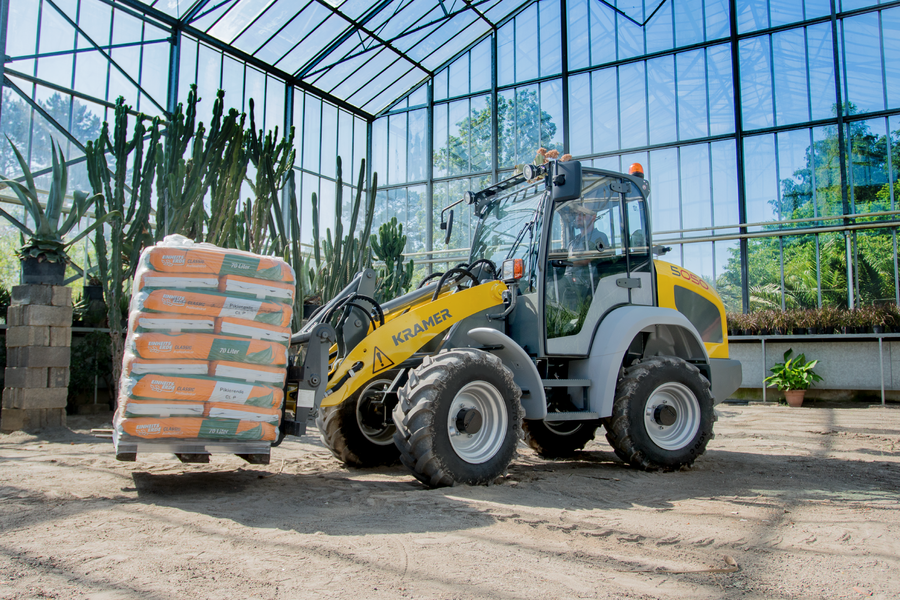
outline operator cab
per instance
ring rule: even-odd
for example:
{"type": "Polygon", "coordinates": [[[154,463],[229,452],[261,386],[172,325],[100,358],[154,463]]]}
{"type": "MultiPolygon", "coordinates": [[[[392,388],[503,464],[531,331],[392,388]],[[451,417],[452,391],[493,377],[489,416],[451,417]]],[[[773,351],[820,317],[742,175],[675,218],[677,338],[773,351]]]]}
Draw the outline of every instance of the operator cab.
{"type": "Polygon", "coordinates": [[[594,328],[581,334],[584,323],[596,324],[614,307],[631,304],[652,305],[654,297],[646,197],[649,186],[642,178],[585,167],[582,172],[582,189],[578,198],[555,200],[550,207],[550,222],[543,293],[548,355],[587,355],[594,328]]]}

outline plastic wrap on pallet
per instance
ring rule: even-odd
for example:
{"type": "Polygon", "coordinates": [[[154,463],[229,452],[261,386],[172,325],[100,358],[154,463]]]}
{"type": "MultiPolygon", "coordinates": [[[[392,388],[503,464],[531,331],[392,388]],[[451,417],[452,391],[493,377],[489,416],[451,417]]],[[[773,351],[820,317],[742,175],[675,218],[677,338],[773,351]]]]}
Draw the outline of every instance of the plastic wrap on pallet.
{"type": "Polygon", "coordinates": [[[168,236],[162,243],[143,251],[134,280],[114,439],[117,445],[147,451],[176,452],[187,443],[204,444],[218,452],[234,448],[235,453],[245,451],[248,442],[268,444],[277,438],[284,396],[283,391],[295,283],[293,270],[281,259],[194,243],[180,236],[168,236]]]}

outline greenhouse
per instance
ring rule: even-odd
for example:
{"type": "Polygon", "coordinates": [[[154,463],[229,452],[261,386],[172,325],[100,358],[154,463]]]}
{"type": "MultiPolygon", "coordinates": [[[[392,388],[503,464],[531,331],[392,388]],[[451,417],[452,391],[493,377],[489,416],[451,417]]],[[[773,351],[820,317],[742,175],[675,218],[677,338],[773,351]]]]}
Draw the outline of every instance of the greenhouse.
{"type": "MultiPolygon", "coordinates": [[[[179,104],[186,112],[192,87],[196,84],[196,137],[209,134],[218,90],[223,90],[222,122],[234,108],[249,132],[251,101],[257,130],[277,134],[273,144],[289,141],[301,246],[307,255],[313,244],[312,194],[317,194],[322,230],[334,226],[338,156],[341,160],[345,226],[357,186],[375,191],[372,231],[395,216],[406,234],[404,253],[420,275],[466,259],[471,242],[471,211],[457,209],[455,233],[447,245],[438,227],[442,208],[532,162],[539,147],[569,154],[586,164],[621,172],[640,162],[652,187],[650,203],[655,242],[671,248],[664,259],[691,270],[717,289],[731,312],[830,306],[847,308],[898,301],[896,191],[900,97],[897,68],[900,8],[862,1],[698,0],[611,3],[599,0],[401,0],[374,2],[329,0],[3,0],[5,56],[0,129],[23,154],[41,190],[48,190],[53,141],[60,144],[69,172],[69,189],[90,192],[87,146],[99,138],[106,121],[113,136],[116,100],[123,97],[129,141],[136,121],[144,118],[143,151],[148,154],[155,119],[161,146],[169,141],[179,104]]],[[[251,160],[234,198],[257,201],[255,165],[251,160]]],[[[158,177],[146,174],[155,236],[161,195],[158,177]]],[[[10,146],[0,148],[2,174],[23,177],[10,146]]],[[[18,265],[10,258],[4,266],[3,285],[16,284],[18,265]]],[[[85,268],[93,249],[72,250],[75,266],[85,268]]],[[[195,234],[208,235],[213,221],[207,211],[195,234]]],[[[275,198],[282,206],[288,195],[281,180],[275,198]]],[[[16,235],[6,235],[6,256],[17,246],[16,235]]],[[[201,201],[209,212],[213,200],[208,191],[201,201]]],[[[178,156],[190,160],[193,145],[178,156]]],[[[8,189],[1,198],[16,202],[8,189]]]]}

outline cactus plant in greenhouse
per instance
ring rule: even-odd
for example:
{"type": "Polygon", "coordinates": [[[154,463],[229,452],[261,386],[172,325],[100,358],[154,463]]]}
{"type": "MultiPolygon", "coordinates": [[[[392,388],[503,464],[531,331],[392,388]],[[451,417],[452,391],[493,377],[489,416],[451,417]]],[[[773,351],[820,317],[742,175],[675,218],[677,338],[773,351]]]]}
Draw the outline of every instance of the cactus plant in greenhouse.
{"type": "MultiPolygon", "coordinates": [[[[355,198],[351,205],[351,214],[348,232],[344,235],[342,218],[343,196],[342,161],[337,157],[337,172],[334,229],[334,236],[330,228],[326,229],[326,238],[322,240],[320,234],[320,223],[319,202],[317,194],[312,194],[313,255],[315,264],[315,275],[310,296],[317,297],[323,303],[331,299],[351,281],[357,272],[371,265],[372,258],[371,251],[367,242],[370,238],[375,202],[375,191],[377,187],[377,174],[373,173],[371,186],[368,192],[363,217],[363,226],[358,235],[356,230],[362,204],[362,185],[357,186],[355,198]]],[[[362,160],[357,181],[360,185],[364,181],[366,160],[362,160]]]]}
{"type": "Polygon", "coordinates": [[[371,245],[376,259],[384,263],[383,267],[379,269],[379,288],[376,294],[376,299],[381,302],[395,298],[403,294],[409,289],[413,275],[414,263],[410,260],[404,267],[404,259],[402,253],[406,245],[407,238],[403,233],[403,225],[393,216],[390,221],[381,225],[378,231],[378,235],[371,236],[371,245]]]}
{"type": "Polygon", "coordinates": [[[126,287],[133,275],[142,249],[153,242],[149,219],[151,211],[150,199],[159,140],[160,119],[154,118],[151,123],[146,155],[143,151],[147,132],[143,117],[136,120],[132,137],[128,141],[128,113],[130,108],[120,96],[115,105],[113,134],[111,138],[108,123],[104,123],[100,137],[95,141],[89,141],[86,150],[88,176],[94,192],[101,195],[95,206],[95,214],[98,221],[105,220],[110,213],[119,213],[124,218],[112,220],[108,239],[110,247],[107,251],[107,238],[102,228],[98,228],[94,238],[101,281],[107,303],[114,376],[117,380],[120,374],[124,345],[121,300],[126,294],[126,287]],[[106,158],[108,152],[115,161],[114,171],[110,170],[106,158]],[[132,172],[130,186],[126,184],[129,166],[132,172]]]}

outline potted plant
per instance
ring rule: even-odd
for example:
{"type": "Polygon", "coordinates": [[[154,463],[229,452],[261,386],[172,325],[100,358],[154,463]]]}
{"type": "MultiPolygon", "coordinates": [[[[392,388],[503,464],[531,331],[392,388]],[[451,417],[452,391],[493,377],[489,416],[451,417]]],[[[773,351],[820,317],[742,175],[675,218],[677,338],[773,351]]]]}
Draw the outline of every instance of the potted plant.
{"type": "Polygon", "coordinates": [[[817,360],[807,362],[804,353],[792,359],[793,349],[788,349],[783,356],[784,362],[775,364],[769,371],[773,374],[765,379],[769,387],[776,387],[785,394],[785,398],[789,406],[798,407],[802,405],[805,392],[813,382],[821,381],[824,379],[813,371],[818,362],[817,360]]]}
{"type": "Polygon", "coordinates": [[[83,290],[84,296],[87,300],[92,301],[96,300],[103,301],[103,293],[102,282],[97,276],[90,276],[88,279],[87,284],[83,286],[83,290]]]}
{"type": "Polygon", "coordinates": [[[62,218],[67,189],[67,169],[62,151],[58,144],[52,144],[52,170],[51,183],[45,206],[41,204],[31,171],[27,163],[14,144],[10,141],[23,174],[24,184],[0,174],[0,182],[9,187],[17,196],[34,225],[33,230],[2,209],[0,215],[21,231],[27,238],[25,244],[16,252],[22,263],[23,284],[63,285],[66,265],[70,260],[66,252],[67,248],[86,236],[109,219],[121,216],[116,212],[111,212],[95,222],[67,241],[66,236],[76,228],[87,211],[100,195],[89,196],[82,191],[74,191],[73,202],[68,215],[62,218]]]}

